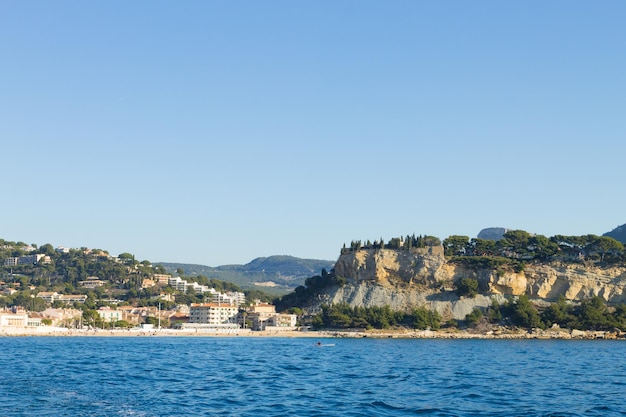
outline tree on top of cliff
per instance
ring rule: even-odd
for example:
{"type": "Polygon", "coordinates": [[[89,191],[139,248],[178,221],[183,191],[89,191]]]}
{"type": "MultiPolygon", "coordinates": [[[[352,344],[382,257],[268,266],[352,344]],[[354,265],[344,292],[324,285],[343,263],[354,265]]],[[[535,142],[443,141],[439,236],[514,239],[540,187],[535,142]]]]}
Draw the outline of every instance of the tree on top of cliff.
{"type": "Polygon", "coordinates": [[[470,240],[468,236],[453,235],[443,240],[444,252],[445,256],[464,255],[467,253],[468,247],[470,243],[469,240],[470,240]]]}
{"type": "Polygon", "coordinates": [[[624,251],[624,245],[620,242],[610,237],[605,236],[601,236],[596,239],[590,243],[587,247],[590,252],[595,252],[600,256],[601,262],[604,262],[606,255],[618,255],[619,253],[624,251]]]}
{"type": "Polygon", "coordinates": [[[348,249],[344,243],[341,254],[357,251],[363,249],[383,249],[387,248],[392,249],[397,249],[410,250],[413,248],[422,248],[442,245],[441,241],[438,237],[427,235],[421,236],[423,235],[416,236],[414,233],[413,235],[404,237],[398,237],[390,239],[386,245],[382,237],[379,242],[375,240],[372,244],[368,239],[364,245],[361,240],[352,241],[348,249]]]}

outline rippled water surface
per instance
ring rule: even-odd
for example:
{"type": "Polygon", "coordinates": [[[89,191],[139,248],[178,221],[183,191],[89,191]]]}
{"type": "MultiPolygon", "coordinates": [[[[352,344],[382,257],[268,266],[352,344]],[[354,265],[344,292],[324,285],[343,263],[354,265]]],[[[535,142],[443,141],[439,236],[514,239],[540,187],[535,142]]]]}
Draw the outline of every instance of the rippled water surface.
{"type": "Polygon", "coordinates": [[[317,347],[314,339],[260,338],[206,338],[142,337],[130,338],[64,337],[46,338],[0,338],[0,415],[7,416],[390,416],[414,415],[435,416],[626,416],[626,341],[547,341],[351,339],[324,340],[335,346],[317,347]]]}

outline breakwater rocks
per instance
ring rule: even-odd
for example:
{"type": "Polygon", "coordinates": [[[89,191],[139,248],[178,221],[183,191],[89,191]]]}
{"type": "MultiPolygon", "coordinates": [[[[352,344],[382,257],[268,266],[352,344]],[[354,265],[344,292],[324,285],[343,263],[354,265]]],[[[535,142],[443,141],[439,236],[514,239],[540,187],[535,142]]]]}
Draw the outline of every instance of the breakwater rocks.
{"type": "Polygon", "coordinates": [[[402,330],[392,331],[384,330],[362,331],[330,331],[318,332],[326,337],[347,338],[392,338],[415,339],[533,339],[552,339],[575,340],[622,340],[626,341],[626,333],[618,332],[594,331],[585,331],[561,329],[550,329],[546,330],[536,329],[532,331],[509,329],[498,329],[480,333],[465,330],[451,331],[413,330],[402,330]]]}

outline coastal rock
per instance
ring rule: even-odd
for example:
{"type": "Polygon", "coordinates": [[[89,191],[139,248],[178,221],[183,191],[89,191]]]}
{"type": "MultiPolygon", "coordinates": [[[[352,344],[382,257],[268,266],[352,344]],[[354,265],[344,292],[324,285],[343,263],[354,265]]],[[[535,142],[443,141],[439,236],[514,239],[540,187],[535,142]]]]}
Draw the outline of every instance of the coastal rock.
{"type": "Polygon", "coordinates": [[[507,273],[499,274],[490,274],[489,287],[491,292],[498,294],[521,295],[526,293],[528,281],[524,273],[507,273]]]}
{"type": "MultiPolygon", "coordinates": [[[[424,307],[436,311],[441,315],[443,320],[456,319],[461,320],[475,308],[486,308],[490,306],[494,299],[502,304],[506,299],[501,295],[477,295],[473,298],[459,297],[450,292],[430,291],[418,291],[409,288],[399,289],[394,289],[388,286],[379,285],[374,282],[360,282],[348,284],[319,296],[323,304],[334,304],[345,302],[354,307],[368,307],[389,305],[392,310],[409,310],[416,307],[424,307]]],[[[309,312],[318,312],[316,308],[309,312]]]]}
{"type": "Polygon", "coordinates": [[[352,281],[375,281],[381,285],[404,283],[405,284],[414,284],[431,285],[437,282],[437,272],[445,263],[442,246],[423,249],[416,249],[408,251],[381,249],[360,250],[341,255],[335,265],[335,271],[336,275],[348,278],[352,281]]]}

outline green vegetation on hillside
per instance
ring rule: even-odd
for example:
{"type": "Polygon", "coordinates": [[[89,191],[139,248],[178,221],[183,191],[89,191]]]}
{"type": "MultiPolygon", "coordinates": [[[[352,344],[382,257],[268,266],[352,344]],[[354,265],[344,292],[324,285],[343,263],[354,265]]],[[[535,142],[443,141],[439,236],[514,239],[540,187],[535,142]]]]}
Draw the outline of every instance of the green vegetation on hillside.
{"type": "Polygon", "coordinates": [[[337,304],[321,306],[322,310],[319,314],[313,317],[312,324],[317,329],[325,328],[344,329],[350,328],[379,329],[386,329],[399,326],[417,329],[428,329],[436,330],[440,328],[441,318],[437,312],[432,311],[422,308],[417,308],[409,313],[394,311],[388,306],[380,307],[351,307],[347,302],[337,304]]]}
{"type": "Polygon", "coordinates": [[[460,296],[466,296],[472,298],[478,294],[479,284],[477,280],[473,278],[462,278],[457,284],[456,293],[460,296]]]}
{"type": "Polygon", "coordinates": [[[264,292],[276,295],[283,295],[304,282],[306,278],[310,277],[322,269],[332,269],[333,262],[329,261],[297,258],[290,256],[269,256],[255,259],[244,265],[226,265],[215,267],[194,264],[162,263],[167,271],[172,272],[182,269],[187,276],[200,275],[210,276],[222,281],[232,282],[244,289],[258,289],[257,283],[273,282],[278,285],[276,287],[262,286],[264,292]]]}
{"type": "MultiPolygon", "coordinates": [[[[620,304],[612,308],[608,307],[601,298],[595,297],[577,304],[567,303],[564,297],[546,307],[539,309],[525,296],[521,296],[517,299],[508,301],[503,306],[494,301],[490,307],[484,310],[477,308],[467,315],[464,325],[474,327],[485,324],[514,326],[530,330],[535,328],[546,329],[556,325],[565,329],[611,331],[618,329],[626,331],[626,304],[620,304]]],[[[415,308],[409,312],[394,311],[388,306],[376,307],[355,307],[344,302],[332,305],[322,304],[320,313],[313,317],[312,324],[315,328],[346,329],[385,329],[396,327],[437,330],[442,326],[441,317],[437,312],[421,307],[415,308]]],[[[446,326],[457,326],[456,322],[446,323],[446,326]]]]}
{"type": "MultiPolygon", "coordinates": [[[[29,311],[42,311],[51,305],[36,295],[43,292],[54,292],[65,295],[85,295],[87,300],[83,303],[78,302],[64,303],[57,300],[52,303],[52,307],[73,307],[83,311],[83,317],[85,324],[104,325],[95,310],[100,307],[116,305],[155,306],[160,304],[163,309],[171,308],[176,304],[187,304],[205,301],[203,294],[194,294],[192,290],[184,293],[165,285],[157,285],[142,289],[143,280],[153,278],[155,274],[167,274],[165,268],[160,265],[153,265],[147,260],[139,262],[131,253],[123,253],[113,258],[106,250],[85,248],[62,250],[55,250],[49,243],[38,247],[34,244],[29,245],[22,242],[13,242],[0,239],[0,289],[6,290],[4,296],[0,296],[0,307],[22,307],[29,311]],[[23,256],[33,256],[33,262],[13,264],[6,266],[4,261],[23,256]],[[91,277],[95,277],[102,281],[102,285],[94,288],[87,288],[80,283],[91,277]],[[163,300],[159,297],[161,293],[174,296],[177,302],[163,300]]],[[[220,292],[243,292],[248,300],[259,299],[263,301],[270,301],[272,296],[260,290],[243,290],[237,285],[201,275],[181,277],[189,282],[194,282],[211,287],[220,292]]]]}
{"type": "Polygon", "coordinates": [[[273,301],[278,311],[283,311],[295,307],[301,307],[309,302],[313,299],[325,288],[336,286],[340,287],[345,285],[347,281],[345,277],[336,276],[334,269],[329,272],[322,268],[321,274],[306,279],[303,286],[298,286],[295,291],[277,298],[273,301]]]}
{"type": "Polygon", "coordinates": [[[443,240],[444,254],[453,261],[476,267],[496,268],[507,265],[514,268],[523,269],[523,264],[527,262],[543,262],[556,260],[567,262],[590,262],[606,265],[622,263],[626,261],[626,252],[622,243],[610,237],[593,235],[577,236],[571,236],[557,235],[550,238],[540,235],[533,235],[521,230],[513,230],[505,233],[502,239],[497,241],[480,239],[470,239],[466,236],[453,235],[443,240]]]}
{"type": "Polygon", "coordinates": [[[538,308],[523,294],[516,301],[508,301],[500,306],[496,301],[485,311],[480,311],[480,317],[476,320],[476,313],[472,313],[472,317],[466,317],[470,325],[476,325],[482,321],[492,324],[503,325],[513,325],[528,329],[537,328],[545,329],[557,325],[562,328],[584,330],[598,330],[611,331],[615,329],[626,331],[626,304],[622,303],[610,308],[601,298],[597,296],[579,303],[568,303],[562,295],[558,300],[547,307],[538,308]]]}

